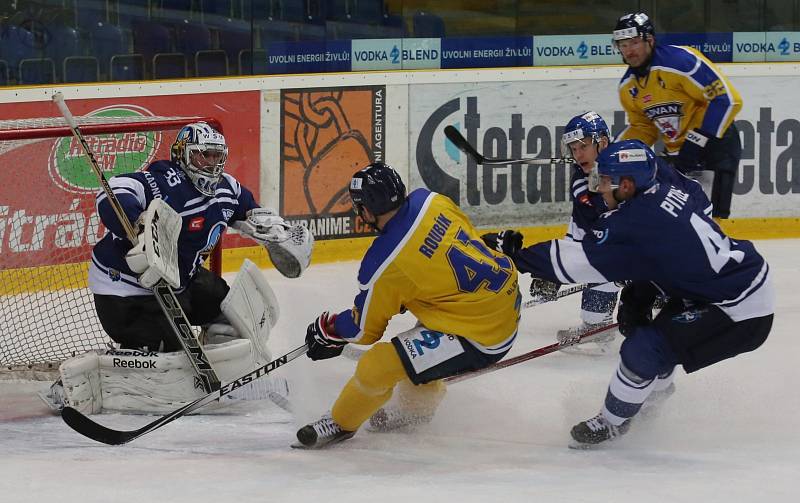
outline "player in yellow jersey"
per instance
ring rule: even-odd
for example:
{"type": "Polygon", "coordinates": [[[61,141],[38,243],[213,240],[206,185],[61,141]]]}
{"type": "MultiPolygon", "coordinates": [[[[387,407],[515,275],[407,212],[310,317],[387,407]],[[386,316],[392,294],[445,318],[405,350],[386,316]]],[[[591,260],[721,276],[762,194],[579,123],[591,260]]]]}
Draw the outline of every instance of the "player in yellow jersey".
{"type": "Polygon", "coordinates": [[[508,257],[485,246],[469,219],[449,197],[420,188],[408,194],[396,170],[384,164],[374,163],[355,174],[351,180],[350,193],[356,213],[380,233],[362,260],[358,276],[360,287],[352,308],[335,314],[324,312],[307,328],[308,357],[315,360],[339,356],[347,343],[374,345],[359,358],[355,373],[343,389],[329,414],[298,430],[299,448],[318,448],[352,437],[362,424],[374,415],[371,424],[379,430],[403,423],[392,419],[389,409],[382,408],[390,399],[396,386],[401,411],[407,416],[428,421],[444,395],[443,378],[463,372],[482,368],[500,360],[511,348],[517,333],[521,300],[515,266],[508,257]],[[418,319],[417,327],[392,337],[389,342],[380,342],[390,318],[406,309],[418,319]]]}
{"type": "Polygon", "coordinates": [[[638,139],[652,146],[661,138],[677,169],[699,180],[707,188],[702,171],[714,171],[710,193],[714,218],[729,218],[734,181],[742,150],[741,142],[734,120],[742,105],[741,97],[731,83],[712,62],[695,49],[690,47],[657,44],[653,24],[645,13],[623,15],[618,21],[613,32],[613,39],[625,62],[629,67],[619,85],[620,101],[628,116],[629,125],[616,140],[638,139]]]}

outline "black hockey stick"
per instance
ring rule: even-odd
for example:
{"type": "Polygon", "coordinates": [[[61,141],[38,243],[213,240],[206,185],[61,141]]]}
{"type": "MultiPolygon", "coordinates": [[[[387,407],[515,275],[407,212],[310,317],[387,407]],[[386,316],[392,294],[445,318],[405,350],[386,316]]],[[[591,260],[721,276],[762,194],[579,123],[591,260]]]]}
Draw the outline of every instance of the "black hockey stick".
{"type": "Polygon", "coordinates": [[[503,158],[487,158],[478,152],[454,126],[449,125],[444,128],[445,136],[460,150],[474,159],[477,164],[486,165],[537,164],[543,165],[558,164],[562,163],[566,164],[575,163],[574,159],[570,158],[521,158],[517,159],[503,158]]]}
{"type": "MultiPolygon", "coordinates": [[[[522,303],[522,308],[525,309],[539,305],[548,303],[579,292],[605,284],[606,283],[586,283],[582,284],[576,284],[566,288],[559,289],[555,299],[531,299],[522,303]]],[[[346,358],[355,361],[359,360],[367,350],[354,347],[352,344],[348,344],[344,348],[342,355],[346,358]]]]}
{"type": "Polygon", "coordinates": [[[153,421],[140,428],[128,431],[111,429],[98,423],[75,409],[68,406],[62,410],[61,416],[65,423],[77,432],[96,441],[110,445],[119,445],[124,444],[159,428],[218,399],[243,386],[273,371],[307,352],[308,348],[305,344],[284,355],[242,376],[228,384],[153,421]]]}
{"type": "MultiPolygon", "coordinates": [[[[220,381],[201,345],[195,336],[187,317],[170,285],[162,279],[153,288],[153,292],[173,331],[196,372],[204,390],[208,393],[220,388],[220,381]]],[[[92,168],[100,183],[101,187],[125,232],[128,239],[135,246],[139,238],[108,182],[93,153],[80,130],[77,122],[65,102],[61,92],[56,92],[52,97],[71,130],[73,135],[77,139],[90,162],[92,168]]]]}
{"type": "Polygon", "coordinates": [[[578,337],[549,345],[506,360],[501,361],[478,370],[466,372],[445,378],[444,381],[448,383],[454,383],[473,378],[484,374],[489,373],[533,359],[542,356],[546,355],[595,337],[603,333],[617,328],[619,323],[614,323],[586,332],[578,337]]]}

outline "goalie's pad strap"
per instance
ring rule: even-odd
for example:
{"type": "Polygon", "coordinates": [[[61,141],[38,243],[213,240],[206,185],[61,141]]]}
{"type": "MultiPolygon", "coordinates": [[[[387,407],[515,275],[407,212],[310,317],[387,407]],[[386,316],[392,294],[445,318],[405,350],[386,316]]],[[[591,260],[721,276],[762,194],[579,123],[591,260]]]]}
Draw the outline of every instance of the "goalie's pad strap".
{"type": "Polygon", "coordinates": [[[268,341],[271,329],[277,322],[279,315],[279,305],[275,295],[261,271],[252,261],[245,259],[229,292],[221,304],[221,309],[224,315],[240,336],[251,340],[255,349],[265,362],[271,361],[271,354],[268,348],[268,341]]]}
{"type": "MultiPolygon", "coordinates": [[[[162,353],[127,350],[93,351],[67,360],[60,367],[61,378],[68,404],[85,414],[105,412],[141,413],[166,413],[205,395],[204,391],[190,362],[183,352],[162,353]]],[[[266,362],[260,361],[249,340],[239,339],[234,341],[217,345],[207,345],[204,349],[222,382],[228,382],[266,362]]]]}

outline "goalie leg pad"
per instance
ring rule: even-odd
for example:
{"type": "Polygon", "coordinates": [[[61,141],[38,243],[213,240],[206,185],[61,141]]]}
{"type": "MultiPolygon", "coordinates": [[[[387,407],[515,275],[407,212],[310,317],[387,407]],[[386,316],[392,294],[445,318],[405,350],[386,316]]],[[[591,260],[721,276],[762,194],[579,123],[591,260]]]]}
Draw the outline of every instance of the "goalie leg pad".
{"type": "Polygon", "coordinates": [[[278,300],[263,274],[253,262],[246,259],[243,264],[231,288],[221,305],[222,312],[241,337],[250,340],[264,363],[271,361],[272,357],[268,347],[268,341],[271,329],[276,323],[280,314],[278,300]]]}
{"type": "MultiPolygon", "coordinates": [[[[68,405],[85,414],[105,412],[140,413],[166,413],[205,395],[204,391],[190,362],[184,352],[161,353],[130,350],[110,350],[102,353],[92,352],[69,359],[61,365],[60,372],[68,405]]],[[[223,383],[231,381],[244,373],[256,368],[259,356],[248,339],[240,339],[223,344],[206,346],[205,351],[223,383]]]]}

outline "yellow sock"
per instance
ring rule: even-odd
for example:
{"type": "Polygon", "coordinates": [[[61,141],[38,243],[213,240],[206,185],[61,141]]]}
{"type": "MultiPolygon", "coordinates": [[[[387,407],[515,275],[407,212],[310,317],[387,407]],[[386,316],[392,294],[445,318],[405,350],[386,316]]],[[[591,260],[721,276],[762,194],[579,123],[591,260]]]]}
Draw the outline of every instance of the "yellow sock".
{"type": "Polygon", "coordinates": [[[347,383],[337,399],[332,409],[332,417],[345,431],[356,431],[360,426],[364,422],[391,398],[394,385],[408,377],[400,359],[391,343],[384,342],[376,344],[360,357],[354,376],[347,383]]]}

